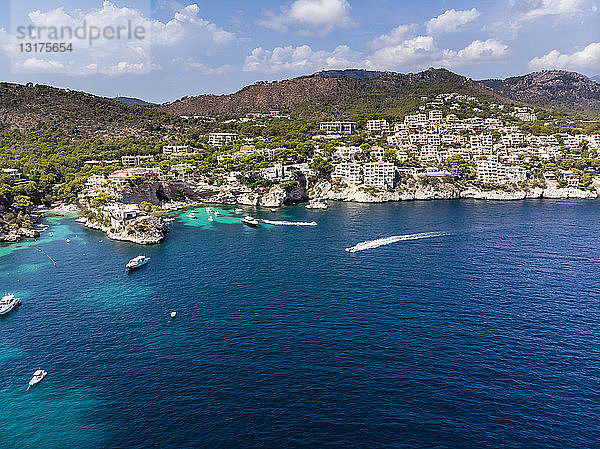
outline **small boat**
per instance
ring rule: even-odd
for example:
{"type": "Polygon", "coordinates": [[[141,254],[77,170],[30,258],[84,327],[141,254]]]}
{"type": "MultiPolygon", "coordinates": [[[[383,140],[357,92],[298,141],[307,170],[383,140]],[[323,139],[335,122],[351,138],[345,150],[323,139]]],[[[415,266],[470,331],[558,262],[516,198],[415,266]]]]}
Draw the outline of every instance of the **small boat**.
{"type": "Polygon", "coordinates": [[[132,259],[127,263],[126,268],[127,270],[131,270],[136,269],[146,264],[151,260],[144,255],[140,255],[132,259]]]}
{"type": "Polygon", "coordinates": [[[241,214],[243,211],[243,209],[239,208],[235,208],[234,210],[236,214],[241,214]]]}
{"type": "Polygon", "coordinates": [[[329,205],[325,202],[321,200],[316,199],[314,200],[310,200],[308,205],[304,206],[308,209],[327,209],[329,205]]]}
{"type": "Polygon", "coordinates": [[[16,307],[21,305],[21,300],[12,294],[5,294],[0,301],[0,315],[6,315],[16,307]]]}
{"type": "Polygon", "coordinates": [[[42,370],[38,370],[36,371],[35,371],[32,378],[29,382],[28,386],[27,391],[33,386],[37,384],[43,380],[46,376],[48,374],[47,371],[42,370]]]}
{"type": "Polygon", "coordinates": [[[177,314],[178,313],[174,311],[170,313],[170,317],[173,318],[175,318],[177,314]]]}
{"type": "Polygon", "coordinates": [[[241,220],[243,224],[245,224],[252,227],[258,227],[259,221],[254,218],[250,216],[246,216],[241,220]]]}

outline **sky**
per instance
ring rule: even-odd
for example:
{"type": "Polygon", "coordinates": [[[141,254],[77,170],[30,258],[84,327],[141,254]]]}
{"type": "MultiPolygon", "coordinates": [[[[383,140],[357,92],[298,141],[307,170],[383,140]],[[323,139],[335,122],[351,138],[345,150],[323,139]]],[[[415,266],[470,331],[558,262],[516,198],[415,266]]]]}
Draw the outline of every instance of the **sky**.
{"type": "Polygon", "coordinates": [[[0,80],[21,83],[32,82],[85,91],[105,96],[130,96],[160,103],[194,95],[232,93],[253,82],[286,79],[328,69],[359,68],[407,73],[442,67],[475,79],[503,78],[540,70],[559,69],[575,71],[591,76],[600,74],[600,0],[498,0],[494,1],[432,0],[254,0],[198,0],[194,1],[151,0],[0,0],[0,80]]]}

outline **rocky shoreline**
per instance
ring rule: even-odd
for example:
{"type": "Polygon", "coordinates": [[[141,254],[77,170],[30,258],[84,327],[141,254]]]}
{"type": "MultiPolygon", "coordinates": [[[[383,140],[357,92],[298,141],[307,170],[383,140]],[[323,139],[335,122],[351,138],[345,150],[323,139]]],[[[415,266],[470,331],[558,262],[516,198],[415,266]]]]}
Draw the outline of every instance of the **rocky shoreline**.
{"type": "Polygon", "coordinates": [[[150,217],[147,219],[148,229],[140,232],[131,232],[128,230],[120,231],[116,231],[105,225],[87,219],[81,222],[82,226],[103,232],[110,240],[126,241],[142,245],[149,245],[158,244],[164,241],[166,235],[170,230],[164,221],[155,217],[150,217]]]}
{"type": "MultiPolygon", "coordinates": [[[[302,203],[312,199],[348,202],[373,203],[430,200],[450,200],[467,199],[501,201],[513,201],[527,199],[597,199],[600,182],[593,185],[593,189],[585,190],[572,187],[560,188],[556,186],[532,187],[527,189],[481,190],[470,186],[461,187],[442,178],[437,178],[423,182],[416,180],[407,181],[392,189],[377,189],[322,180],[310,186],[304,179],[299,180],[296,186],[287,190],[278,185],[270,187],[253,189],[236,183],[216,185],[203,182],[195,183],[173,182],[148,182],[131,186],[121,191],[117,199],[117,204],[126,205],[147,202],[164,207],[167,212],[195,206],[202,203],[232,205],[258,206],[271,208],[302,203]],[[178,199],[184,193],[186,201],[178,199]]],[[[146,216],[142,218],[144,226],[130,226],[125,229],[115,230],[110,224],[88,219],[81,220],[82,226],[103,232],[109,239],[136,243],[142,245],[148,245],[161,243],[170,229],[161,217],[146,216]]],[[[0,243],[12,243],[39,237],[40,232],[32,228],[18,228],[0,234],[0,243]]],[[[60,205],[54,208],[39,210],[43,213],[72,213],[80,210],[74,205],[60,205]]]]}
{"type": "Polygon", "coordinates": [[[459,187],[440,178],[422,185],[418,182],[405,184],[394,189],[367,189],[362,186],[335,185],[328,181],[321,181],[311,188],[311,198],[317,198],[328,200],[368,203],[377,203],[422,200],[445,200],[472,199],[502,201],[510,201],[528,199],[594,199],[599,196],[596,190],[584,190],[571,187],[561,188],[550,186],[545,188],[535,187],[526,189],[488,190],[482,190],[472,187],[459,187]]]}

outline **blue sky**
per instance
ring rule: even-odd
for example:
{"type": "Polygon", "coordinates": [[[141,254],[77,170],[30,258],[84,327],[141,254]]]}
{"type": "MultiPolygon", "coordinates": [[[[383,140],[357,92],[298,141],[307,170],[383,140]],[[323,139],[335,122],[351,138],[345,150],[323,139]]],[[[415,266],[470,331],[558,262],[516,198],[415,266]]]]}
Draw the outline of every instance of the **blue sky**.
{"type": "Polygon", "coordinates": [[[120,0],[12,1],[0,0],[3,13],[0,17],[0,79],[8,81],[43,83],[110,96],[133,96],[157,102],[170,101],[186,95],[233,92],[254,81],[283,79],[333,68],[362,68],[414,73],[430,67],[443,67],[475,79],[511,76],[544,69],[563,69],[577,71],[590,76],[600,74],[600,0],[500,0],[494,1],[312,0],[218,1],[120,0]],[[20,46],[43,42],[72,44],[72,52],[34,52],[20,46]],[[127,25],[143,29],[142,37],[115,37],[114,29],[127,25]],[[65,35],[67,28],[73,29],[86,24],[86,39],[65,35]],[[38,34],[25,36],[18,29],[32,25],[38,34]],[[48,34],[51,27],[62,30],[62,37],[48,34]],[[91,40],[92,26],[102,35],[91,40]]]}

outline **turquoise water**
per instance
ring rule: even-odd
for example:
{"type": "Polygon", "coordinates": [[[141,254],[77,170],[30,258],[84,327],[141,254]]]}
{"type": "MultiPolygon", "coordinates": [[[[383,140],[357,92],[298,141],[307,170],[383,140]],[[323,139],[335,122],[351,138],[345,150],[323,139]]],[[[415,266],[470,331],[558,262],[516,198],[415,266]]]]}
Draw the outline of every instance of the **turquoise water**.
{"type": "Polygon", "coordinates": [[[249,207],[237,215],[232,208],[211,206],[219,215],[200,208],[178,212],[164,244],[148,247],[111,241],[99,232],[83,229],[71,217],[48,217],[49,230],[38,241],[0,247],[0,289],[20,295],[24,305],[0,320],[0,426],[3,432],[2,448],[199,447],[594,447],[599,439],[597,401],[599,394],[600,342],[598,338],[600,245],[597,236],[600,201],[530,201],[514,202],[435,201],[378,205],[334,204],[327,212],[287,206],[275,212],[249,207]],[[141,253],[151,258],[149,265],[127,274],[124,263],[141,253]],[[50,373],[42,383],[25,392],[31,374],[41,367],[50,373]],[[239,219],[248,214],[271,222],[256,229],[242,225],[239,219]],[[344,251],[362,242],[355,253],[344,251]]]}

